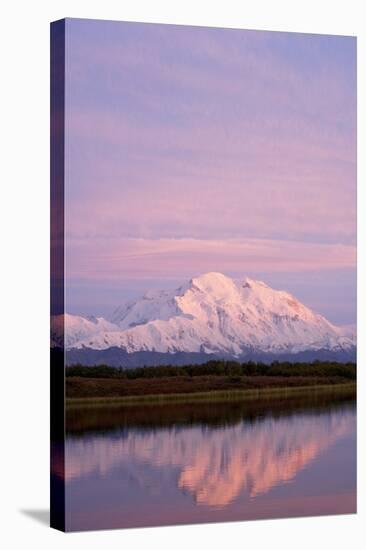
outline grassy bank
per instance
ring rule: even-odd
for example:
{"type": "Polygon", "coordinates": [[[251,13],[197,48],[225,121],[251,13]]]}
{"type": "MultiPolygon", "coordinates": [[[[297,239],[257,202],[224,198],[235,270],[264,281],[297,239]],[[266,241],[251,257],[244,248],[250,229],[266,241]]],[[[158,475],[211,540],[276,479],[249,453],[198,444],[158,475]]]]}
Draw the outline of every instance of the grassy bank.
{"type": "Polygon", "coordinates": [[[93,367],[75,366],[66,369],[66,395],[68,402],[73,404],[89,402],[93,403],[104,402],[135,403],[203,400],[240,399],[260,394],[264,396],[269,392],[289,392],[308,387],[315,388],[342,386],[355,383],[357,367],[353,364],[323,363],[319,362],[295,364],[277,362],[270,365],[251,363],[239,363],[231,361],[212,361],[202,365],[144,367],[133,369],[113,368],[106,366],[97,366],[93,367]]]}
{"type": "Polygon", "coordinates": [[[284,399],[305,396],[309,394],[319,396],[325,395],[329,397],[333,396],[338,398],[343,396],[352,398],[356,396],[356,382],[346,382],[345,380],[336,382],[319,384],[313,384],[309,383],[304,385],[294,383],[292,386],[274,385],[243,389],[235,389],[207,391],[200,391],[188,393],[165,393],[113,396],[75,397],[67,397],[67,408],[90,407],[110,405],[154,405],[176,403],[185,403],[206,402],[217,403],[225,401],[256,401],[265,399],[282,398],[284,399]]]}

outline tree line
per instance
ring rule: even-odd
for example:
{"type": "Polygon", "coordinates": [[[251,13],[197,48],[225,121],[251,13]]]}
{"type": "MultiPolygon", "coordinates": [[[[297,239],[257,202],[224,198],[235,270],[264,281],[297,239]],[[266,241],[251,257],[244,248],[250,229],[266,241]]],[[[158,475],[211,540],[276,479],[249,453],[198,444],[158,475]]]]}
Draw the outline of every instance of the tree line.
{"type": "Polygon", "coordinates": [[[294,376],[331,377],[338,376],[352,380],[356,380],[356,364],[318,361],[298,363],[282,362],[275,361],[270,364],[249,361],[245,363],[221,360],[212,360],[201,365],[191,364],[180,366],[171,365],[145,366],[133,368],[113,367],[105,365],[85,366],[78,364],[66,367],[66,376],[74,376],[92,378],[117,378],[128,379],[174,377],[180,376],[189,377],[214,375],[215,376],[279,376],[290,377],[294,376]]]}

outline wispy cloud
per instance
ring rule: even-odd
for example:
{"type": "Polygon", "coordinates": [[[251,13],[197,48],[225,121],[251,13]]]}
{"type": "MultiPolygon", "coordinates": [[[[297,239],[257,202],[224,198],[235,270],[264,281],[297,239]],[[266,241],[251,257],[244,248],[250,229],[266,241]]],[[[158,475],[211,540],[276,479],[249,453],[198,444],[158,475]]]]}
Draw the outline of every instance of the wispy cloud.
{"type": "Polygon", "coordinates": [[[181,239],[125,239],[112,238],[92,240],[76,239],[68,243],[66,261],[67,271],[69,278],[116,280],[136,278],[141,279],[182,279],[207,271],[218,271],[243,276],[248,272],[298,272],[350,268],[355,267],[356,257],[355,247],[339,244],[322,244],[260,239],[238,239],[216,240],[181,239]]]}
{"type": "Polygon", "coordinates": [[[231,273],[254,272],[308,272],[313,269],[341,269],[355,265],[356,207],[356,73],[355,40],[348,37],[324,36],[74,20],[68,22],[66,117],[66,219],[68,276],[97,280],[181,277],[212,269],[231,273]]]}
{"type": "Polygon", "coordinates": [[[326,37],[253,32],[102,23],[71,22],[69,34],[67,113],[67,170],[68,228],[71,233],[95,235],[125,235],[133,237],[183,237],[187,238],[258,237],[351,243],[355,240],[355,192],[356,187],[355,140],[356,99],[354,41],[343,37],[326,37]]]}

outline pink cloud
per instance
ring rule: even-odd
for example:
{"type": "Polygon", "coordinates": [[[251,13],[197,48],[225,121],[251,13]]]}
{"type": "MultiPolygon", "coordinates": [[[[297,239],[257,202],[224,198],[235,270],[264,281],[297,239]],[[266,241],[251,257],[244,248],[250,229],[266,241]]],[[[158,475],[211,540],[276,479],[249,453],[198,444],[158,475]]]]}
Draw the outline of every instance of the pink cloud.
{"type": "Polygon", "coordinates": [[[254,239],[203,240],[193,239],[114,239],[97,240],[97,248],[90,240],[75,239],[67,245],[66,270],[69,278],[81,278],[93,280],[122,280],[134,277],[138,279],[165,278],[183,278],[207,271],[235,272],[244,276],[248,272],[256,271],[267,272],[303,272],[356,267],[356,247],[339,244],[320,244],[254,239]]]}

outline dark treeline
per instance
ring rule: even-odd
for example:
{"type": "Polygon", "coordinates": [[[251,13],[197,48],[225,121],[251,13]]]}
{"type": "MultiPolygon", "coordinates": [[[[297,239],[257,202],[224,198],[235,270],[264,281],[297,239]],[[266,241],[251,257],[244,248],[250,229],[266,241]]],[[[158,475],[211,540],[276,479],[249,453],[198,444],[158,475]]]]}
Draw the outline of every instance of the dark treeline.
{"type": "Polygon", "coordinates": [[[66,368],[66,376],[93,378],[111,378],[126,379],[149,378],[176,377],[181,376],[185,377],[206,376],[212,375],[217,376],[280,376],[291,377],[295,376],[324,377],[338,376],[352,380],[356,379],[356,365],[352,363],[344,363],[316,361],[308,363],[273,362],[269,364],[251,362],[241,363],[233,361],[214,360],[200,365],[193,364],[182,366],[165,365],[159,366],[131,368],[127,369],[122,367],[111,367],[106,365],[92,366],[73,365],[66,368]]]}

